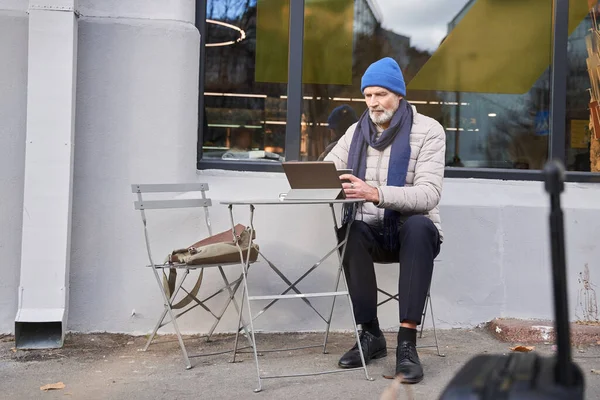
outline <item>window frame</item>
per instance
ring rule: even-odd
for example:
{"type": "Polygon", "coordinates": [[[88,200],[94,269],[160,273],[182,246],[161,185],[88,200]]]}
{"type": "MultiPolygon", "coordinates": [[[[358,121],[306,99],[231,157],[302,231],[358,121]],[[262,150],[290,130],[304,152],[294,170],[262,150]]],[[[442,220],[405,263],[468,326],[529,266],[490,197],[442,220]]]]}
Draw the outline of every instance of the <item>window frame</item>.
{"type": "MultiPolygon", "coordinates": [[[[566,110],[567,100],[569,0],[553,0],[553,16],[551,75],[550,126],[548,158],[559,160],[564,164],[566,160],[566,110]]],[[[305,0],[290,0],[290,33],[289,40],[286,133],[285,142],[285,160],[290,161],[300,159],[301,121],[303,95],[302,90],[302,74],[304,19],[305,0]]],[[[203,159],[202,155],[204,109],[206,12],[206,0],[196,0],[195,25],[200,34],[199,70],[198,118],[197,170],[216,169],[223,170],[265,172],[284,172],[281,163],[255,161],[257,162],[203,159]]],[[[465,178],[528,181],[542,181],[543,177],[540,170],[445,167],[445,178],[465,178]]],[[[587,182],[600,183],[600,173],[575,171],[566,171],[566,181],[571,182],[587,182]]]]}

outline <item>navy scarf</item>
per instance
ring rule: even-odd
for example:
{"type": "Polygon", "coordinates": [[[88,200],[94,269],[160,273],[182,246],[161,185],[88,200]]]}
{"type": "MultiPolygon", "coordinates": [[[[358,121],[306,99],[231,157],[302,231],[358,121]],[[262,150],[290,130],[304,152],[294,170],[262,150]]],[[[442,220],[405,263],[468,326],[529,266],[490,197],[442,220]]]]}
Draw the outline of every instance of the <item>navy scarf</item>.
{"type": "MultiPolygon", "coordinates": [[[[377,139],[377,130],[369,115],[368,109],[363,113],[358,122],[350,145],[347,168],[353,170],[353,175],[364,181],[366,173],[367,148],[371,147],[379,151],[383,151],[391,145],[391,150],[388,170],[387,185],[401,187],[405,185],[411,153],[410,142],[410,135],[413,122],[413,111],[411,106],[405,99],[401,99],[399,107],[393,116],[389,126],[377,139]]],[[[398,235],[400,223],[400,212],[385,208],[383,232],[385,248],[392,249],[398,246],[398,235]]],[[[351,214],[351,207],[345,207],[344,223],[350,222],[351,214]]]]}

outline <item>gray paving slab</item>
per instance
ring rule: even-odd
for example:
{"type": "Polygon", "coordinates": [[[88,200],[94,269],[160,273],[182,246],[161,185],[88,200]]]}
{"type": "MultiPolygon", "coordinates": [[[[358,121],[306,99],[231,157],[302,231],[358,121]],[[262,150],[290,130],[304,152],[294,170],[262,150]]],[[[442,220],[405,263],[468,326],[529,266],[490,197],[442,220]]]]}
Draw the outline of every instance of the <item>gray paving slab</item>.
{"type": "MultiPolygon", "coordinates": [[[[114,334],[73,334],[68,336],[64,348],[53,350],[15,351],[12,337],[0,338],[0,399],[241,399],[378,399],[391,382],[381,376],[393,372],[395,357],[393,350],[384,358],[370,363],[368,370],[375,381],[367,381],[363,372],[358,371],[310,377],[263,380],[263,391],[257,394],[253,393],[256,383],[255,364],[249,354],[242,354],[239,363],[229,363],[230,354],[193,358],[193,369],[185,370],[177,342],[173,336],[162,336],[145,352],[140,351],[146,338],[114,334]],[[42,392],[40,386],[63,381],[65,388],[61,390],[42,392]]],[[[426,378],[420,384],[408,386],[414,399],[436,399],[454,374],[469,358],[480,353],[506,353],[513,344],[498,341],[483,329],[438,331],[445,358],[438,357],[433,349],[421,349],[420,355],[425,368],[426,378]]],[[[261,369],[264,374],[300,373],[320,370],[335,369],[339,356],[353,344],[352,334],[335,333],[330,337],[327,355],[317,348],[264,354],[260,357],[261,369]]],[[[574,349],[574,356],[586,374],[587,399],[600,399],[600,375],[593,373],[591,369],[600,369],[600,346],[587,346],[574,349]]],[[[268,349],[322,343],[322,334],[257,334],[259,349],[268,349]]],[[[230,349],[233,345],[232,336],[219,336],[209,343],[198,337],[187,337],[186,342],[190,353],[212,352],[230,349]]],[[[552,345],[537,345],[535,351],[545,354],[552,354],[552,345]]],[[[395,346],[395,333],[386,333],[389,347],[395,346]]],[[[432,334],[427,331],[420,344],[432,343],[432,334]]],[[[408,398],[404,392],[397,398],[408,398]]]]}

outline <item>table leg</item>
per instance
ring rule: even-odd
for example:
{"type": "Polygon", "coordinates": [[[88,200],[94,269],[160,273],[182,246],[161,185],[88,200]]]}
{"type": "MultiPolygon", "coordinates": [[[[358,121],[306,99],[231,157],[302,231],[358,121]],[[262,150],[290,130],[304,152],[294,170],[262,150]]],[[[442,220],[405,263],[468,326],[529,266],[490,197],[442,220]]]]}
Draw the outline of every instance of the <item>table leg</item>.
{"type": "MultiPolygon", "coordinates": [[[[295,281],[288,286],[280,295],[285,295],[291,290],[293,290],[300,294],[296,286],[307,276],[320,266],[323,261],[336,251],[342,247],[342,244],[338,244],[335,248],[330,251],[302,275],[295,281]]],[[[254,317],[254,319],[258,318],[262,314],[279,300],[275,299],[270,302],[258,313],[254,317]]]]}
{"type": "MultiPolygon", "coordinates": [[[[250,253],[253,242],[252,238],[254,234],[254,227],[253,222],[255,209],[254,205],[250,205],[250,239],[248,244],[247,255],[245,261],[243,255],[243,251],[235,235],[235,225],[232,205],[229,205],[230,217],[232,232],[240,254],[240,260],[242,264],[243,280],[245,296],[250,322],[250,333],[256,368],[258,384],[257,388],[253,391],[258,392],[262,390],[259,364],[258,360],[257,347],[250,301],[250,296],[247,279],[247,274],[250,262],[250,253]]],[[[236,347],[237,345],[237,339],[239,334],[239,330],[238,328],[236,338],[236,347]]],[[[242,313],[240,311],[240,323],[242,313]]],[[[242,301],[243,303],[244,298],[243,296],[242,301]]],[[[235,356],[235,350],[234,352],[234,358],[235,356]]]]}
{"type": "MultiPolygon", "coordinates": [[[[356,216],[358,208],[356,204],[352,204],[352,215],[346,230],[342,249],[339,255],[339,264],[335,290],[337,293],[340,279],[342,275],[347,288],[348,286],[343,266],[343,261],[348,240],[351,226],[356,216]]],[[[354,316],[354,312],[350,293],[346,295],[349,303],[349,307],[354,330],[361,360],[367,381],[368,380],[372,381],[374,379],[369,376],[364,357],[362,346],[360,342],[360,337],[354,316]]],[[[332,303],[332,306],[329,319],[327,325],[325,339],[323,347],[324,349],[324,353],[328,353],[326,351],[327,342],[336,299],[334,296],[332,303]]],[[[337,234],[338,226],[334,208],[334,204],[330,204],[331,209],[334,222],[335,235],[337,241],[337,234]]]]}
{"type": "MultiPolygon", "coordinates": [[[[262,258],[266,261],[269,266],[288,286],[288,289],[282,294],[286,294],[290,290],[294,290],[297,294],[301,294],[300,290],[296,288],[295,284],[290,281],[271,261],[267,259],[263,253],[259,252],[262,258]]],[[[326,322],[326,320],[312,304],[307,298],[301,298],[305,303],[314,310],[317,315],[326,322]]],[[[271,301],[265,308],[255,315],[255,319],[263,313],[274,304],[276,300],[271,301]]],[[[318,266],[321,261],[317,264],[318,266]]]]}
{"type": "MultiPolygon", "coordinates": [[[[336,298],[334,295],[332,302],[332,306],[330,312],[329,317],[326,322],[326,329],[323,347],[323,354],[328,354],[326,349],[332,318],[336,300],[336,298]]],[[[335,288],[334,291],[336,292],[338,291],[341,274],[343,267],[342,261],[343,259],[343,255],[340,255],[340,251],[338,251],[338,260],[339,262],[335,288]]],[[[334,229],[334,236],[337,242],[338,240],[337,232],[339,228],[335,212],[334,204],[329,204],[332,214],[334,229]]],[[[345,237],[342,243],[341,252],[344,253],[349,235],[349,229],[347,229],[345,237]]]]}

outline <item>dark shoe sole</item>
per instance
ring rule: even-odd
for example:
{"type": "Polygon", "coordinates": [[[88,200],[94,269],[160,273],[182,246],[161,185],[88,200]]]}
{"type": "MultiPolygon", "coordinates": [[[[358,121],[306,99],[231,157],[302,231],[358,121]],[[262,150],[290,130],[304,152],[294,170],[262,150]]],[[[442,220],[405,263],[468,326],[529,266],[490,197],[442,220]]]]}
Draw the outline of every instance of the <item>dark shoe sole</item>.
{"type": "MultiPolygon", "coordinates": [[[[382,358],[387,356],[387,348],[379,351],[373,354],[371,358],[365,358],[365,365],[368,365],[371,360],[382,358]]],[[[357,368],[362,367],[362,363],[357,364],[353,365],[349,364],[342,364],[338,362],[338,366],[341,368],[357,368]]]]}
{"type": "Polygon", "coordinates": [[[401,379],[401,383],[406,384],[415,384],[420,382],[423,380],[424,376],[422,376],[418,378],[409,379],[403,378],[401,379]]]}

